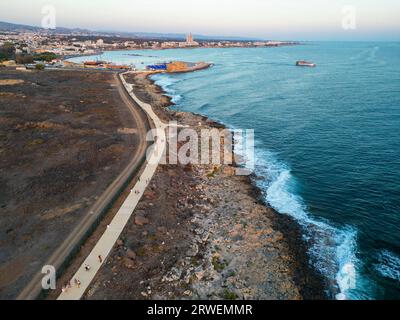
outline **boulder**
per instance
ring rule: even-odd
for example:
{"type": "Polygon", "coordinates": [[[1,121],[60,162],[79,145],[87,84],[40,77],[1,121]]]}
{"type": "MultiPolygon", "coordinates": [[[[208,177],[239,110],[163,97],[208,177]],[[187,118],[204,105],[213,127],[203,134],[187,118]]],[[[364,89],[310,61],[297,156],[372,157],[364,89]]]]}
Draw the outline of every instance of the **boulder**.
{"type": "Polygon", "coordinates": [[[143,226],[149,223],[149,220],[145,217],[141,215],[136,215],[135,218],[135,224],[139,226],[143,226]]]}
{"type": "Polygon", "coordinates": [[[134,260],[136,258],[136,254],[133,250],[129,249],[127,251],[127,257],[130,259],[134,260]]]}

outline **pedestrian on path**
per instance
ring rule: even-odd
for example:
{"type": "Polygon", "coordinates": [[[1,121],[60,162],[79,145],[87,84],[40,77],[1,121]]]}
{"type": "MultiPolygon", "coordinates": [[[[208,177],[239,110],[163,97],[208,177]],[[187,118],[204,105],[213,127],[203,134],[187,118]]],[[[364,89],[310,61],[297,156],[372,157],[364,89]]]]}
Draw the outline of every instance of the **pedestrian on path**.
{"type": "Polygon", "coordinates": [[[98,258],[100,263],[104,262],[103,261],[103,259],[101,255],[99,255],[98,258]]]}
{"type": "Polygon", "coordinates": [[[81,285],[81,282],[77,279],[75,279],[75,284],[79,289],[81,285]]]}

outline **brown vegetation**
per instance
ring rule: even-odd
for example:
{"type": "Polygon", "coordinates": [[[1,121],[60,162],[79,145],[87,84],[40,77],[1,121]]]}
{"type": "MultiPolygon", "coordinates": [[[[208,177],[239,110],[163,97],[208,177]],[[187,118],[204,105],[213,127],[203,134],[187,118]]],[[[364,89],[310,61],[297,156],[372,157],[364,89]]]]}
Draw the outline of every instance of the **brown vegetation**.
{"type": "Polygon", "coordinates": [[[114,85],[113,74],[90,72],[52,71],[25,73],[4,69],[0,71],[0,84],[8,84],[0,88],[0,243],[1,250],[0,261],[0,298],[15,298],[34,273],[39,271],[46,259],[64,239],[96,200],[127,164],[136,142],[135,134],[120,133],[120,129],[135,126],[114,85]]]}

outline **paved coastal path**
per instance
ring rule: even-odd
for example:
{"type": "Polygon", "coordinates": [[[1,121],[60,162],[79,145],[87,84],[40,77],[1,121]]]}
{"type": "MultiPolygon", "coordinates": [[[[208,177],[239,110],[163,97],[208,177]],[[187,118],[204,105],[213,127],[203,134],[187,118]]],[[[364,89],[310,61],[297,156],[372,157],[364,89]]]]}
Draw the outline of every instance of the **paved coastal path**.
{"type": "Polygon", "coordinates": [[[81,299],[101,267],[105,262],[111,251],[129,220],[152,178],[155,173],[160,161],[166,147],[166,137],[165,130],[168,126],[163,123],[154,112],[151,106],[141,101],[134,95],[131,84],[127,83],[124,77],[125,73],[119,75],[122,83],[131,97],[147,114],[155,126],[153,129],[153,136],[155,143],[148,149],[146,165],[138,181],[106,230],[94,248],[76,273],[70,281],[71,287],[66,289],[59,297],[58,300],[77,300],[81,299]]]}

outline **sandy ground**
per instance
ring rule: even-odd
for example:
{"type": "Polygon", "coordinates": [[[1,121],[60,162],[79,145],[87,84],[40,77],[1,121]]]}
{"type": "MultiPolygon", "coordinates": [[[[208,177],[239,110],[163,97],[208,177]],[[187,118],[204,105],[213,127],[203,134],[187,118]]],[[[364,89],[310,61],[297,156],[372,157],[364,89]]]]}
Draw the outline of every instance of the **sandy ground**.
{"type": "Polygon", "coordinates": [[[121,107],[120,97],[112,81],[112,75],[106,73],[59,71],[33,72],[19,72],[8,69],[0,69],[0,83],[7,84],[0,86],[0,280],[0,299],[13,299],[36,271],[40,270],[45,260],[65,238],[88,208],[122,170],[126,166],[136,142],[131,119],[126,109],[121,107]]]}
{"type": "MultiPolygon", "coordinates": [[[[149,189],[115,247],[105,266],[100,271],[86,295],[86,299],[289,299],[324,299],[324,286],[321,278],[307,263],[306,250],[302,242],[300,228],[294,221],[278,214],[260,201],[258,191],[253,187],[250,177],[235,176],[233,166],[161,165],[158,170],[149,189]]],[[[141,100],[152,104],[156,112],[164,121],[174,120],[197,129],[212,127],[223,127],[204,117],[184,112],[176,112],[165,108],[170,105],[170,99],[162,95],[162,90],[142,75],[128,76],[128,82],[135,83],[135,93],[141,100]]]]}

